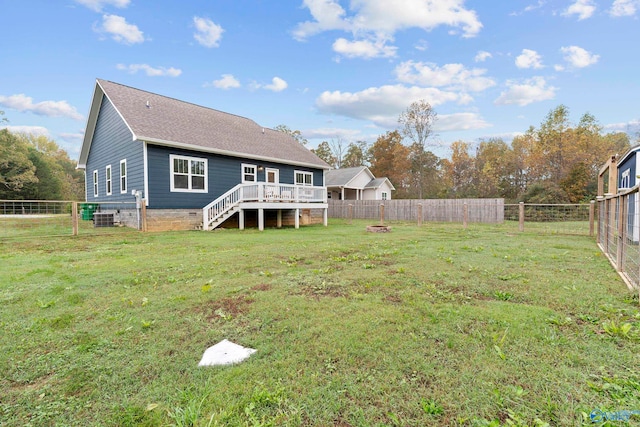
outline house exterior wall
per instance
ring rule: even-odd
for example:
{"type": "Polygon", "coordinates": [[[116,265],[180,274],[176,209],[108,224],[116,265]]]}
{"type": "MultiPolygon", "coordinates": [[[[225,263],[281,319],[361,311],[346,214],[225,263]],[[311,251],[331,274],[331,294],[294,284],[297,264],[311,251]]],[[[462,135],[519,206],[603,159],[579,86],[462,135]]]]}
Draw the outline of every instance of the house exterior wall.
{"type": "Polygon", "coordinates": [[[148,173],[148,209],[187,209],[202,208],[238,184],[242,182],[242,164],[250,164],[263,167],[262,171],[258,169],[257,174],[257,182],[264,182],[266,168],[272,168],[279,169],[279,183],[294,184],[295,171],[313,172],[313,186],[323,186],[324,182],[323,170],[319,169],[239,158],[148,144],[147,149],[148,173]],[[207,185],[208,191],[204,193],[192,192],[171,192],[171,168],[170,155],[177,155],[203,159],[207,159],[207,185]]]}
{"type": "Polygon", "coordinates": [[[625,188],[631,188],[636,185],[637,181],[636,174],[638,169],[637,166],[638,152],[633,152],[622,162],[618,166],[618,188],[622,189],[625,188]]]}
{"type": "Polygon", "coordinates": [[[354,177],[347,185],[351,188],[363,189],[374,177],[367,173],[366,169],[364,169],[354,177]]]}
{"type": "Polygon", "coordinates": [[[131,194],[132,189],[142,190],[144,186],[143,163],[143,147],[141,143],[133,140],[133,135],[107,97],[103,96],[102,102],[95,129],[89,154],[86,162],[85,179],[86,187],[85,192],[86,202],[134,202],[135,198],[131,194]],[[126,160],[127,177],[127,193],[121,193],[120,174],[120,160],[126,160]],[[106,192],[106,166],[111,164],[112,191],[109,197],[106,192]],[[94,197],[93,174],[97,169],[98,175],[98,197],[94,197]]]}

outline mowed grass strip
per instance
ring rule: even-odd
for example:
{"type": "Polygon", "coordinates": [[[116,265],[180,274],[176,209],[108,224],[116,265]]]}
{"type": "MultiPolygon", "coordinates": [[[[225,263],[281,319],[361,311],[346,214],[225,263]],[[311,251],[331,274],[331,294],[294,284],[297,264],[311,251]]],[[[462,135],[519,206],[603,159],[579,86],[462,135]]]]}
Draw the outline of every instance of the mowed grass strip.
{"type": "Polygon", "coordinates": [[[68,237],[0,242],[0,425],[232,426],[411,426],[444,425],[491,426],[594,425],[588,415],[595,409],[615,411],[640,409],[640,316],[637,297],[629,292],[590,237],[515,232],[507,226],[440,224],[393,224],[392,233],[366,233],[366,222],[331,221],[329,227],[312,226],[299,229],[153,233],[122,232],[116,235],[68,237]],[[225,338],[258,350],[247,362],[229,367],[197,368],[203,350],[225,338]]]}

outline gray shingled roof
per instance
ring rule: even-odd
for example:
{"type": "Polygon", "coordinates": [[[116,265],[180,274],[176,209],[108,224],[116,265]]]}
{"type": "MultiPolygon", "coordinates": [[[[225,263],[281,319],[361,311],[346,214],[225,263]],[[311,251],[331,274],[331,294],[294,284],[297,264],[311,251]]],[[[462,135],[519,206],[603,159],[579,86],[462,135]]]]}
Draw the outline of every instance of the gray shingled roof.
{"type": "Polygon", "coordinates": [[[387,179],[386,177],[382,178],[377,178],[370,181],[365,187],[366,188],[377,188],[381,186],[387,179]]]}
{"type": "Polygon", "coordinates": [[[364,165],[359,167],[345,168],[333,170],[328,171],[325,176],[325,186],[344,186],[347,184],[362,171],[367,168],[364,165]]]}
{"type": "Polygon", "coordinates": [[[250,158],[270,160],[329,169],[328,165],[309,150],[300,144],[292,137],[282,132],[262,127],[250,119],[137,89],[109,81],[98,79],[97,84],[119,112],[133,132],[136,139],[152,142],[250,158]]]}

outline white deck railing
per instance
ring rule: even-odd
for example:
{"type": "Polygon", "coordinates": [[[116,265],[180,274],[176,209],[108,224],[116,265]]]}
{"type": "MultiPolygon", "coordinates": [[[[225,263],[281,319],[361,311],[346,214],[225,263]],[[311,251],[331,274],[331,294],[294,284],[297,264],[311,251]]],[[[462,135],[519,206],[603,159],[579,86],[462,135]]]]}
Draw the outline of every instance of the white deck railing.
{"type": "Polygon", "coordinates": [[[326,187],[304,186],[285,184],[263,183],[254,183],[252,184],[239,184],[234,187],[203,208],[203,229],[208,230],[211,223],[236,206],[243,202],[272,202],[295,203],[326,203],[327,199],[326,187]]]}

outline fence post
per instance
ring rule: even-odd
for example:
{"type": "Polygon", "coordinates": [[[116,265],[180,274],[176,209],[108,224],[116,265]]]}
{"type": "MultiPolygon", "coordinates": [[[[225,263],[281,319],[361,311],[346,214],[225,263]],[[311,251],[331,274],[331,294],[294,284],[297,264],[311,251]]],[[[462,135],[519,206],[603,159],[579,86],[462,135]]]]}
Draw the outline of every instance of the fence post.
{"type": "Polygon", "coordinates": [[[524,231],[524,217],[525,219],[524,210],[524,202],[519,202],[519,231],[522,232],[524,231]]]}
{"type": "Polygon", "coordinates": [[[468,218],[469,220],[468,204],[465,202],[463,205],[463,226],[466,230],[468,227],[468,218]]]}
{"type": "Polygon", "coordinates": [[[350,225],[352,224],[353,214],[353,204],[348,204],[348,224],[350,225]]]}
{"type": "Polygon", "coordinates": [[[595,219],[595,201],[591,199],[589,209],[589,236],[592,237],[594,236],[595,224],[594,225],[595,219]]]}
{"type": "Polygon", "coordinates": [[[143,199],[141,203],[141,207],[142,231],[145,232],[147,231],[147,214],[146,203],[146,199],[143,199]]]}
{"type": "Polygon", "coordinates": [[[78,235],[78,230],[79,226],[78,221],[78,204],[75,200],[74,202],[73,200],[71,210],[72,208],[72,233],[73,237],[78,235]]]}
{"type": "Polygon", "coordinates": [[[380,204],[380,225],[384,225],[384,208],[385,210],[384,204],[380,204]]]}
{"type": "Polygon", "coordinates": [[[617,242],[616,253],[616,269],[619,273],[624,271],[625,244],[626,242],[627,218],[627,204],[628,200],[627,198],[619,197],[618,216],[617,242]]]}
{"type": "Polygon", "coordinates": [[[417,224],[418,226],[422,226],[423,215],[422,210],[423,206],[420,202],[418,205],[418,213],[417,224]]]}

